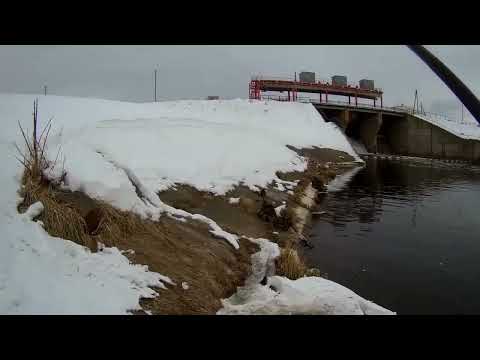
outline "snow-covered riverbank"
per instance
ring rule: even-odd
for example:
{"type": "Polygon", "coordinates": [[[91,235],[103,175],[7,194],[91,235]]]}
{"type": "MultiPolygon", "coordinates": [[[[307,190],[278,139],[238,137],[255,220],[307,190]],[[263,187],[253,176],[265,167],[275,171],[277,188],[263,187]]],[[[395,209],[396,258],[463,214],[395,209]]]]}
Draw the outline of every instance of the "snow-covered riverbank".
{"type": "MultiPolygon", "coordinates": [[[[39,96],[39,119],[41,128],[51,117],[53,126],[49,137],[48,156],[54,160],[59,149],[67,176],[64,187],[69,190],[82,192],[95,199],[104,201],[120,209],[134,212],[146,218],[157,219],[165,211],[178,218],[191,218],[207,222],[215,234],[235,246],[237,238],[223,230],[210,219],[175,209],[163,203],[157,193],[181,183],[215,194],[224,194],[239,183],[256,190],[275,180],[281,183],[275,172],[302,171],[306,169],[306,160],[285,146],[304,148],[315,146],[343,151],[360,160],[339,129],[331,123],[326,123],[311,105],[303,104],[239,100],[221,101],[183,101],[140,104],[91,99],[50,96],[39,96]]],[[[2,122],[0,145],[3,167],[0,179],[2,187],[0,221],[3,231],[0,247],[0,313],[122,313],[139,308],[139,298],[156,296],[152,286],[162,287],[171,282],[167,274],[151,272],[144,266],[130,264],[118,249],[112,248],[92,254],[85,247],[47,235],[40,224],[16,211],[22,166],[15,158],[15,143],[23,144],[17,121],[31,131],[31,114],[34,95],[0,95],[0,118],[2,122]]],[[[59,165],[50,177],[57,177],[62,169],[59,165]]],[[[346,296],[344,292],[336,292],[333,298],[346,296]]],[[[318,286],[317,295],[323,294],[318,286]]]]}

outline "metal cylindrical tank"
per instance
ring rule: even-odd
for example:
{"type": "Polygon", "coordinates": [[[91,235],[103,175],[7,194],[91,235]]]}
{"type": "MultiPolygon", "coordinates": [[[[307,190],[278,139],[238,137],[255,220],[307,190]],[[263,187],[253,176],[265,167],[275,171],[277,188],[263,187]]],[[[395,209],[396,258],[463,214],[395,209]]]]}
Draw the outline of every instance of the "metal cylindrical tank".
{"type": "Polygon", "coordinates": [[[359,85],[361,89],[374,90],[374,82],[373,80],[363,79],[359,81],[359,85]]]}
{"type": "Polygon", "coordinates": [[[345,86],[347,86],[347,78],[346,76],[336,75],[334,77],[333,75],[331,79],[332,81],[332,85],[345,86]]]}
{"type": "Polygon", "coordinates": [[[315,81],[315,72],[300,72],[299,75],[299,80],[302,82],[307,82],[314,83],[315,81]]]}

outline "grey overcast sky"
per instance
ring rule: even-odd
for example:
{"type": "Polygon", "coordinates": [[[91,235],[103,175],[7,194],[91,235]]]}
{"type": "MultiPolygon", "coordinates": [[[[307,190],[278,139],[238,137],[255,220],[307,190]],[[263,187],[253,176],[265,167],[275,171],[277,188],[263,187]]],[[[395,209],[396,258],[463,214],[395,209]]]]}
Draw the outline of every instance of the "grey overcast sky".
{"type": "MultiPolygon", "coordinates": [[[[384,105],[413,104],[415,88],[418,92],[426,110],[460,117],[461,109],[459,101],[431,70],[405,46],[366,45],[344,46],[294,46],[204,46],[77,46],[2,46],[0,48],[0,92],[29,93],[42,93],[44,84],[48,86],[48,94],[88,97],[143,102],[153,100],[153,68],[158,67],[158,98],[167,100],[204,98],[208,95],[218,95],[223,98],[248,98],[248,85],[251,75],[258,74],[276,76],[293,76],[294,72],[315,71],[321,78],[329,78],[335,74],[346,75],[351,83],[364,78],[374,79],[376,87],[384,88],[384,105]]],[[[436,55],[479,96],[480,92],[480,46],[460,46],[426,46],[436,55]]]]}

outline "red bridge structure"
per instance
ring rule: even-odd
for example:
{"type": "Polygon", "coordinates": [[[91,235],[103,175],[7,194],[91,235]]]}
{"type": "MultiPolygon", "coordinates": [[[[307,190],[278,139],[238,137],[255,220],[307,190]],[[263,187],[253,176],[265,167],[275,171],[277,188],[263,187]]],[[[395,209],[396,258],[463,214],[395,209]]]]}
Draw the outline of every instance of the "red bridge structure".
{"type": "Polygon", "coordinates": [[[260,100],[263,98],[273,99],[281,101],[298,101],[298,93],[314,93],[319,94],[319,103],[328,103],[328,95],[338,95],[348,97],[348,105],[358,106],[358,99],[366,99],[373,100],[373,107],[377,107],[376,101],[380,99],[380,108],[383,108],[383,91],[380,89],[365,89],[357,85],[347,84],[342,85],[327,81],[317,81],[309,82],[296,80],[296,73],[295,80],[256,76],[252,78],[249,87],[249,98],[260,100]],[[286,96],[280,96],[276,97],[270,96],[262,97],[262,92],[268,91],[287,92],[286,96]]]}
{"type": "Polygon", "coordinates": [[[259,100],[290,101],[294,102],[311,103],[325,121],[337,124],[344,132],[346,136],[364,145],[362,152],[367,151],[362,156],[366,157],[376,153],[423,157],[438,159],[460,160],[480,162],[480,134],[476,126],[467,128],[466,124],[460,126],[457,121],[438,114],[429,113],[418,109],[417,105],[410,107],[404,105],[391,107],[383,107],[383,90],[375,88],[372,80],[362,79],[358,85],[349,83],[345,76],[336,75],[330,80],[316,80],[314,72],[302,72],[297,82],[297,76],[293,79],[255,76],[251,78],[249,86],[249,98],[259,100]],[[348,101],[329,100],[329,95],[348,97],[348,101]],[[297,93],[319,94],[318,99],[316,96],[302,97],[297,93]],[[277,92],[286,94],[262,94],[262,92],[277,92]],[[373,105],[368,101],[359,101],[361,99],[373,100],[373,105]],[[464,134],[479,134],[474,136],[464,134]]]}

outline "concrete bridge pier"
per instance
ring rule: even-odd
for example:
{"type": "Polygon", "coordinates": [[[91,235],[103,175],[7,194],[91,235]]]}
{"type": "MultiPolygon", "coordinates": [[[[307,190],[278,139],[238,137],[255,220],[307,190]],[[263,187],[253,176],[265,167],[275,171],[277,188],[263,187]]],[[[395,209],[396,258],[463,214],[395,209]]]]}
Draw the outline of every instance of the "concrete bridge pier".
{"type": "Polygon", "coordinates": [[[337,104],[315,103],[315,107],[327,121],[331,121],[337,124],[345,133],[348,137],[362,143],[368,152],[373,153],[392,154],[425,157],[441,159],[453,159],[471,161],[480,163],[480,141],[457,135],[417,116],[406,112],[387,108],[377,109],[354,106],[342,106],[337,104]]]}
{"type": "Polygon", "coordinates": [[[382,113],[377,113],[375,114],[368,114],[369,116],[364,119],[360,124],[359,132],[360,138],[368,151],[368,152],[375,153],[377,152],[377,136],[380,129],[382,125],[382,113]]]}
{"type": "Polygon", "coordinates": [[[343,129],[346,135],[363,143],[368,152],[377,153],[377,136],[382,126],[383,117],[382,116],[382,112],[364,112],[347,109],[330,109],[328,110],[321,110],[323,114],[327,118],[336,123],[339,127],[343,129]]]}
{"type": "Polygon", "coordinates": [[[341,111],[340,115],[338,119],[337,125],[338,125],[345,131],[346,131],[350,123],[350,110],[346,109],[342,111],[341,111]]]}

